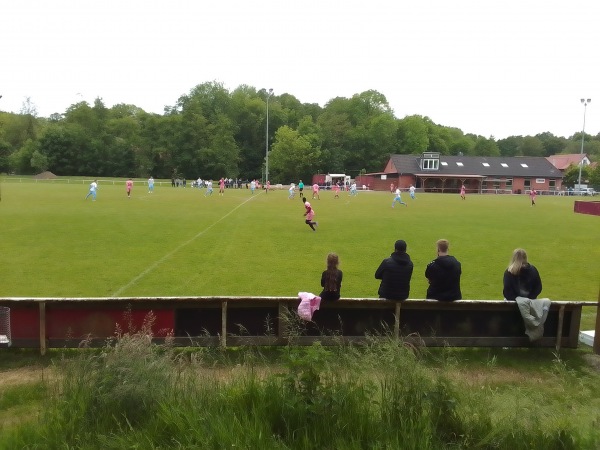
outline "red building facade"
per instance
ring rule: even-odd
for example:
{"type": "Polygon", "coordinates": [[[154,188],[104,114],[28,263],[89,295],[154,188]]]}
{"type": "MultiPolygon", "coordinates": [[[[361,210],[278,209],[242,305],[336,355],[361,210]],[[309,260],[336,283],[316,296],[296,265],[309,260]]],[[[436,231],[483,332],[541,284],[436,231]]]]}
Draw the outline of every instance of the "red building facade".
{"type": "Polygon", "coordinates": [[[544,157],[495,157],[453,156],[441,155],[436,152],[427,152],[420,155],[392,155],[382,172],[357,177],[358,186],[366,185],[373,190],[390,190],[392,185],[406,190],[412,185],[424,192],[458,193],[463,183],[469,193],[525,193],[533,189],[542,193],[554,193],[562,190],[562,173],[544,157]]]}

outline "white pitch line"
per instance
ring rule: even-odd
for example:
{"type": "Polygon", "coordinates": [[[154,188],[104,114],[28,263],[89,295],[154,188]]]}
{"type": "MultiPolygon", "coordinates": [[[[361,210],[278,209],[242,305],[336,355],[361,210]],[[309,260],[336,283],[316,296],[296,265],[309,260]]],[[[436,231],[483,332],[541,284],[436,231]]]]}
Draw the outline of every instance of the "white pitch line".
{"type": "Polygon", "coordinates": [[[156,261],[145,270],[135,277],[128,283],[120,288],[118,290],[111,294],[111,297],[118,297],[123,292],[135,284],[141,279],[154,270],[166,260],[186,246],[188,245],[226,218],[246,203],[256,197],[252,196],[237,206],[222,217],[187,241],[183,243],[170,252],[163,256],[163,257],[156,261]]]}

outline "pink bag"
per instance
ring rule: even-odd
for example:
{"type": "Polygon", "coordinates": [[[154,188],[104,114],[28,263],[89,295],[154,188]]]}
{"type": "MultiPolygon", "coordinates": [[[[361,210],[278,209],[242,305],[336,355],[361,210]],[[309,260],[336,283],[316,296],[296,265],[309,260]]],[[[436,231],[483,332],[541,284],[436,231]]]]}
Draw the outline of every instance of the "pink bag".
{"type": "Polygon", "coordinates": [[[298,296],[301,300],[301,301],[298,307],[298,313],[299,317],[307,321],[311,321],[314,312],[319,309],[320,305],[321,298],[311,293],[305,292],[299,292],[298,296]]]}

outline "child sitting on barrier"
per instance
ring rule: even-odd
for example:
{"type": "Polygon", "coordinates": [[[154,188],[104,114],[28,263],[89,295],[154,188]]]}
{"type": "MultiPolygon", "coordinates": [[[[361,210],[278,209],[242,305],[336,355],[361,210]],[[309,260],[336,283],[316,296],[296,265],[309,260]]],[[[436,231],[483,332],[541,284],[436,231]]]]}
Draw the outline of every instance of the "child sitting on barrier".
{"type": "Polygon", "coordinates": [[[324,301],[332,301],[339,300],[343,275],[342,271],[338,269],[339,259],[337,253],[329,253],[327,256],[327,269],[322,273],[321,284],[323,290],[320,294],[321,299],[324,301]]]}

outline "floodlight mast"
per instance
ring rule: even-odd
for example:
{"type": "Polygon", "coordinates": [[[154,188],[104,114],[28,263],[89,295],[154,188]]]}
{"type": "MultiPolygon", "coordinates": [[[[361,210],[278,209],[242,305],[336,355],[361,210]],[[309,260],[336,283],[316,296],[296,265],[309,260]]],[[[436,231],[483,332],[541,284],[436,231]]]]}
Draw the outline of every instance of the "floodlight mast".
{"type": "Polygon", "coordinates": [[[584,139],[585,133],[585,126],[586,112],[587,106],[591,101],[591,99],[585,99],[583,98],[580,100],[584,107],[583,126],[582,131],[581,146],[581,150],[580,152],[581,156],[579,164],[578,189],[581,190],[581,178],[583,162],[584,139]]]}
{"type": "Polygon", "coordinates": [[[269,164],[268,160],[269,156],[269,99],[273,94],[273,90],[274,89],[270,88],[267,93],[266,110],[266,125],[265,148],[266,157],[265,172],[265,181],[264,179],[265,186],[269,178],[269,164]]]}

